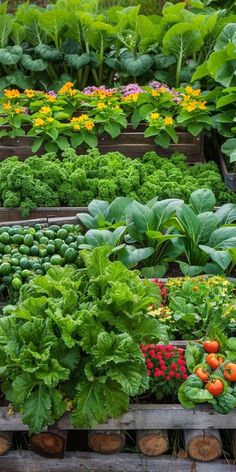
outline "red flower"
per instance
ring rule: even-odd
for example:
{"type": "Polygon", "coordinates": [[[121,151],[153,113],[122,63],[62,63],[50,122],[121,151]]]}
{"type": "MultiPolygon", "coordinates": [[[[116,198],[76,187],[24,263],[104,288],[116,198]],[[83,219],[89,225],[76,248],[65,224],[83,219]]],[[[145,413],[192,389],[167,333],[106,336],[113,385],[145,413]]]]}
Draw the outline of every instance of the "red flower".
{"type": "Polygon", "coordinates": [[[170,380],[170,376],[166,376],[165,380],[169,381],[170,380]]]}
{"type": "Polygon", "coordinates": [[[175,370],[177,368],[177,364],[176,363],[172,363],[170,367],[171,369],[175,370]]]}
{"type": "Polygon", "coordinates": [[[174,377],[175,375],[174,371],[170,371],[169,374],[170,377],[174,377]]]}
{"type": "Polygon", "coordinates": [[[187,372],[186,371],[186,368],[183,366],[180,367],[180,372],[183,373],[187,372]]]}
{"type": "Polygon", "coordinates": [[[147,361],[147,365],[146,363],[148,369],[152,369],[153,367],[153,363],[149,361],[147,361]]]}
{"type": "Polygon", "coordinates": [[[178,373],[176,373],[175,376],[178,380],[179,379],[181,378],[181,375],[178,373]]]}
{"type": "Polygon", "coordinates": [[[189,375],[185,374],[181,377],[185,380],[189,377],[187,376],[189,375]]]}

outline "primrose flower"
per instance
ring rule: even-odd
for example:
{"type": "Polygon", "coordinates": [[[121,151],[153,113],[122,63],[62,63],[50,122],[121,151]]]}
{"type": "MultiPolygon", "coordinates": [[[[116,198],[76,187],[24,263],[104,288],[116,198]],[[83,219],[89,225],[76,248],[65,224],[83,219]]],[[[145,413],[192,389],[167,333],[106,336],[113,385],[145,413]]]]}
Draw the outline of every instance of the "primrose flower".
{"type": "Polygon", "coordinates": [[[121,89],[123,97],[127,97],[127,96],[135,94],[144,93],[144,91],[138,84],[134,83],[133,84],[129,84],[125,86],[124,85],[121,89]]]}
{"type": "Polygon", "coordinates": [[[18,98],[20,95],[20,94],[19,90],[15,89],[5,89],[4,92],[5,97],[9,98],[10,99],[18,98]]]}
{"type": "Polygon", "coordinates": [[[37,126],[43,126],[45,124],[44,120],[40,118],[36,118],[34,121],[34,125],[37,126]]]}
{"type": "Polygon", "coordinates": [[[23,113],[24,111],[24,109],[22,108],[16,108],[15,111],[16,114],[23,113]]]}
{"type": "Polygon", "coordinates": [[[188,94],[192,94],[193,92],[193,88],[191,86],[187,86],[186,85],[185,90],[187,93],[188,94]]]}
{"type": "Polygon", "coordinates": [[[160,93],[156,90],[152,90],[151,93],[152,96],[155,97],[160,95],[160,93]]]}
{"type": "Polygon", "coordinates": [[[25,89],[24,92],[28,99],[29,98],[33,98],[35,95],[35,91],[31,89],[25,89]]]}
{"type": "Polygon", "coordinates": [[[73,85],[73,83],[72,82],[68,82],[64,84],[58,92],[58,94],[62,95],[68,93],[69,91],[70,95],[74,95],[76,92],[76,91],[72,89],[73,85]]]}
{"type": "Polygon", "coordinates": [[[1,107],[5,110],[11,110],[12,106],[11,106],[10,102],[3,104],[3,107],[1,107]]]}
{"type": "Polygon", "coordinates": [[[205,106],[206,102],[207,101],[203,101],[198,103],[198,108],[201,110],[205,110],[206,108],[206,104],[205,106]]]}
{"type": "Polygon", "coordinates": [[[106,107],[105,103],[100,102],[98,103],[97,104],[97,108],[100,110],[105,109],[103,108],[107,108],[106,107]]]}
{"type": "Polygon", "coordinates": [[[197,106],[196,101],[195,103],[194,101],[190,103],[186,108],[188,112],[194,111],[196,108],[196,104],[197,106]]]}
{"type": "Polygon", "coordinates": [[[51,112],[51,108],[46,106],[43,106],[39,111],[39,113],[45,114],[49,114],[51,112]]]}
{"type": "Polygon", "coordinates": [[[164,120],[164,124],[167,125],[173,125],[174,121],[172,117],[166,117],[164,120]]]}
{"type": "Polygon", "coordinates": [[[151,119],[155,120],[159,118],[160,118],[160,114],[155,112],[153,112],[153,114],[152,112],[150,116],[151,118],[151,119]]]}
{"type": "Polygon", "coordinates": [[[138,100],[139,94],[137,93],[134,93],[127,95],[123,97],[123,101],[127,102],[128,103],[132,103],[132,102],[136,103],[138,100]]]}
{"type": "Polygon", "coordinates": [[[84,125],[86,129],[90,131],[91,130],[94,128],[94,124],[93,121],[89,121],[85,122],[85,125],[84,125]]]}
{"type": "Polygon", "coordinates": [[[80,125],[76,124],[73,126],[73,128],[75,131],[79,131],[81,129],[80,125]]]}

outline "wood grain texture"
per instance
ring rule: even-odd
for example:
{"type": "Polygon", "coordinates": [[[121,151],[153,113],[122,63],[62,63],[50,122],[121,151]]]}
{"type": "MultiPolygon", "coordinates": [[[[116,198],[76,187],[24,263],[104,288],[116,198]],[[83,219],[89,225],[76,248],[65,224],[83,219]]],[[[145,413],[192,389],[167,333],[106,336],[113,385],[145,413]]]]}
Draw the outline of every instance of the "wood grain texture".
{"type": "MultiPolygon", "coordinates": [[[[184,409],[181,405],[159,404],[155,405],[151,404],[146,405],[138,404],[136,405],[131,405],[127,413],[116,419],[110,419],[104,424],[97,425],[92,429],[101,430],[113,430],[164,429],[202,429],[203,425],[205,430],[212,429],[236,429],[236,409],[227,415],[218,415],[210,406],[204,405],[191,410],[184,409]]],[[[27,431],[28,427],[22,423],[20,415],[16,413],[10,416],[7,413],[7,407],[0,407],[0,431],[27,431]]],[[[60,429],[65,430],[82,429],[80,428],[73,428],[70,422],[69,414],[65,414],[54,426],[60,429]]],[[[86,430],[87,428],[81,428],[86,430]]]]}
{"type": "Polygon", "coordinates": [[[202,430],[185,430],[184,432],[185,446],[188,456],[189,457],[195,460],[209,462],[217,459],[221,457],[222,453],[222,444],[220,434],[218,430],[212,430],[208,431],[202,430]]]}
{"type": "Polygon", "coordinates": [[[10,450],[12,444],[13,432],[9,431],[7,432],[0,432],[0,456],[4,454],[10,450]]]}
{"type": "Polygon", "coordinates": [[[66,453],[64,460],[56,460],[52,459],[48,460],[27,451],[18,452],[12,451],[1,458],[1,472],[98,472],[192,472],[235,472],[235,465],[225,464],[224,461],[217,461],[207,464],[196,462],[189,460],[182,460],[174,458],[170,456],[162,456],[158,458],[149,458],[135,454],[128,454],[124,453],[106,456],[94,453],[86,453],[76,452],[66,453]]]}
{"type": "Polygon", "coordinates": [[[98,453],[105,454],[113,454],[121,451],[125,445],[126,439],[124,431],[109,431],[105,430],[99,431],[95,430],[88,432],[88,445],[91,450],[98,453]]]}
{"type": "Polygon", "coordinates": [[[139,451],[145,455],[150,456],[159,456],[167,452],[169,448],[168,430],[138,430],[136,433],[136,445],[139,451]]]}

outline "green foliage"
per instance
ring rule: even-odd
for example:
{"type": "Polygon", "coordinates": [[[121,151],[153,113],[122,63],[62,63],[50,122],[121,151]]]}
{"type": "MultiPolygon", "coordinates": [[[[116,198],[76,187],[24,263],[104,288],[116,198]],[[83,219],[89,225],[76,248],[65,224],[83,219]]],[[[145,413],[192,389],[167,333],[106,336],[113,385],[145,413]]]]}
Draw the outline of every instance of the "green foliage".
{"type": "Polygon", "coordinates": [[[51,268],[45,276],[36,277],[21,289],[20,300],[15,307],[10,305],[6,308],[0,322],[1,345],[0,343],[1,375],[3,382],[3,390],[15,409],[21,412],[24,422],[29,425],[30,432],[39,432],[59,418],[66,408],[66,398],[73,400],[72,422],[76,427],[91,427],[97,423],[106,421],[110,416],[117,417],[127,410],[129,405],[129,396],[137,395],[148,388],[148,380],[144,360],[139,344],[149,339],[155,341],[165,338],[165,332],[155,319],[150,319],[146,312],[151,303],[160,304],[160,293],[158,288],[150,282],[141,280],[136,272],[131,272],[120,262],[109,262],[109,248],[98,248],[91,252],[82,251],[81,255],[85,262],[86,270],[78,271],[71,267],[61,268],[51,268]]]}
{"type": "Polygon", "coordinates": [[[235,202],[235,197],[233,193],[228,191],[222,181],[220,174],[215,163],[208,163],[203,166],[199,164],[188,166],[183,155],[175,154],[169,159],[159,157],[153,152],[146,153],[141,159],[129,159],[116,152],[101,155],[98,150],[89,151],[87,155],[77,156],[74,150],[70,149],[63,152],[63,160],[56,159],[56,153],[49,153],[37,158],[31,157],[22,162],[15,157],[9,158],[0,164],[0,203],[9,208],[19,206],[23,217],[27,217],[32,208],[39,206],[87,206],[90,201],[94,199],[106,200],[110,202],[118,196],[130,197],[145,203],[155,196],[159,199],[178,198],[188,201],[191,192],[201,187],[208,187],[213,191],[218,205],[230,201],[235,202]]]}

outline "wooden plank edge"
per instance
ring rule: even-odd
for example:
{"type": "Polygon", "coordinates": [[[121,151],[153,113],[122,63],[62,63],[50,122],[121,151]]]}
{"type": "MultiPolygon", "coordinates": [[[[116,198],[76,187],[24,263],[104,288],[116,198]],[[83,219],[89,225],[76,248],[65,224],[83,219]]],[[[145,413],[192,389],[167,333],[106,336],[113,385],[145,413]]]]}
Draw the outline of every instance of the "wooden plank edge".
{"type": "Polygon", "coordinates": [[[21,472],[25,471],[44,472],[65,472],[66,469],[70,472],[156,472],[161,469],[164,472],[207,472],[235,472],[235,464],[225,463],[224,459],[208,463],[195,462],[188,459],[182,460],[171,456],[165,455],[155,458],[149,458],[140,454],[130,453],[121,453],[107,456],[96,453],[84,452],[66,452],[64,459],[60,460],[50,459],[48,460],[28,451],[12,451],[1,457],[1,472],[21,472]]]}
{"type": "MultiPolygon", "coordinates": [[[[225,415],[217,414],[211,406],[207,405],[200,405],[191,410],[185,409],[181,404],[131,404],[127,412],[117,419],[111,418],[104,424],[97,424],[91,429],[102,430],[118,430],[159,429],[202,429],[203,425],[205,430],[212,429],[236,429],[236,409],[232,410],[229,414],[225,415]]],[[[23,424],[20,414],[16,413],[9,415],[7,407],[0,407],[0,431],[27,431],[29,427],[23,424]]],[[[88,427],[79,428],[73,427],[70,421],[70,415],[66,413],[56,422],[54,426],[63,430],[88,430],[88,427]]]]}

